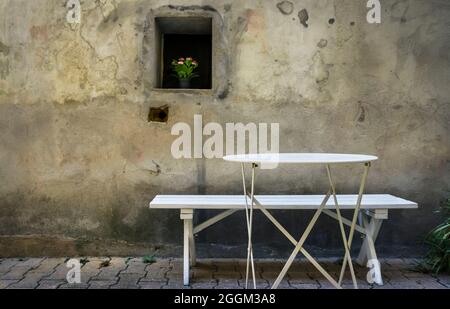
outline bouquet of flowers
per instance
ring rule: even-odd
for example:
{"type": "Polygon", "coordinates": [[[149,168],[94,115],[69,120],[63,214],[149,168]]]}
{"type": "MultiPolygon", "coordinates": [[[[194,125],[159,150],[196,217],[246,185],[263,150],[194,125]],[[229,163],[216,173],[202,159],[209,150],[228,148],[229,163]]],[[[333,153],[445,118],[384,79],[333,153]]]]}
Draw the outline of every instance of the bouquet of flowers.
{"type": "Polygon", "coordinates": [[[173,60],[172,63],[172,68],[174,72],[176,77],[179,79],[181,88],[189,88],[191,78],[199,77],[198,76],[195,72],[199,65],[198,62],[191,57],[186,57],[188,58],[180,58],[177,60],[173,60]]]}

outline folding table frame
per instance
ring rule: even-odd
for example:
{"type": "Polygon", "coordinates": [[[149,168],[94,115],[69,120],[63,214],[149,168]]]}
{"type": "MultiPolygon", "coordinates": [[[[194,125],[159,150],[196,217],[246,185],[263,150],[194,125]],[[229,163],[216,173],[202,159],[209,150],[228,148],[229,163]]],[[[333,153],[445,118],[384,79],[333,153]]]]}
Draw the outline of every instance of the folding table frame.
{"type": "MultiPolygon", "coordinates": [[[[327,175],[330,187],[322,202],[309,223],[299,241],[297,241],[273,216],[255,197],[255,173],[258,166],[255,162],[251,164],[251,187],[249,192],[246,188],[245,163],[242,163],[242,174],[243,188],[246,202],[245,206],[248,235],[248,246],[246,274],[245,287],[248,288],[249,275],[251,270],[254,288],[256,289],[256,282],[252,239],[253,217],[253,210],[256,205],[263,213],[295,247],[295,248],[272,287],[272,289],[277,289],[298,254],[302,253],[311,264],[337,289],[341,289],[343,278],[348,264],[350,271],[354,288],[357,289],[358,287],[350,252],[354,236],[354,233],[357,229],[366,235],[366,240],[363,245],[369,248],[369,254],[372,258],[376,258],[373,237],[377,232],[377,226],[371,226],[369,232],[357,224],[366,182],[371,164],[372,163],[368,162],[364,164],[364,172],[360,184],[358,196],[353,215],[352,222],[342,217],[337,197],[336,190],[331,171],[330,164],[326,164],[327,175]],[[345,254],[339,278],[337,282],[303,247],[304,244],[322,213],[323,213],[335,219],[339,222],[339,226],[345,252],[345,254]],[[325,208],[330,197],[333,197],[335,212],[325,208]],[[348,238],[343,224],[350,226],[348,238]]],[[[369,224],[366,219],[363,223],[366,228],[369,224]]],[[[358,258],[361,260],[367,257],[362,255],[358,258]]]]}

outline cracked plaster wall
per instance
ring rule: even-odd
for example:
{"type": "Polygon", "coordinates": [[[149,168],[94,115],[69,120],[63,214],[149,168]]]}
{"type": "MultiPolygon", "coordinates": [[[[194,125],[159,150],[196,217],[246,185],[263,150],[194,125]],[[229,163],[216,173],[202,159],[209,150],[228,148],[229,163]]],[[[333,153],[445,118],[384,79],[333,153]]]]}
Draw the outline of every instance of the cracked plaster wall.
{"type": "MultiPolygon", "coordinates": [[[[152,1],[112,0],[82,1],[82,21],[79,26],[66,23],[65,0],[0,0],[0,235],[0,255],[138,254],[156,250],[161,254],[180,254],[174,248],[181,243],[182,228],[177,211],[148,211],[148,203],[157,193],[240,193],[239,168],[217,160],[173,160],[170,154],[172,125],[180,121],[192,123],[194,114],[202,114],[205,122],[279,122],[281,126],[281,150],[285,152],[348,152],[377,154],[382,159],[372,168],[367,192],[396,194],[420,202],[421,210],[393,212],[381,233],[379,243],[381,253],[398,255],[400,246],[418,253],[422,237],[438,220],[433,213],[449,186],[450,3],[445,0],[384,0],[381,25],[369,25],[365,18],[367,11],[364,1],[343,0],[249,1],[152,1]],[[221,63],[220,84],[213,94],[173,93],[152,90],[153,68],[150,49],[156,45],[147,38],[152,13],[162,10],[170,12],[213,12],[219,19],[221,63]],[[148,123],[149,109],[169,106],[168,123],[148,123]]],[[[324,170],[280,167],[276,172],[260,172],[257,190],[262,193],[318,193],[324,190],[326,183],[324,170]]],[[[226,224],[216,226],[198,237],[202,256],[236,255],[246,243],[243,216],[236,215],[226,224]]],[[[291,246],[258,214],[255,225],[255,241],[261,249],[256,253],[266,257],[288,252],[291,246]]],[[[325,218],[310,240],[324,255],[339,246],[337,226],[325,218]]],[[[298,236],[308,219],[305,213],[279,213],[282,222],[298,236]]],[[[338,168],[338,190],[349,192],[356,188],[358,169],[351,176],[338,168]]],[[[196,219],[205,219],[210,213],[200,213],[196,219]]]]}

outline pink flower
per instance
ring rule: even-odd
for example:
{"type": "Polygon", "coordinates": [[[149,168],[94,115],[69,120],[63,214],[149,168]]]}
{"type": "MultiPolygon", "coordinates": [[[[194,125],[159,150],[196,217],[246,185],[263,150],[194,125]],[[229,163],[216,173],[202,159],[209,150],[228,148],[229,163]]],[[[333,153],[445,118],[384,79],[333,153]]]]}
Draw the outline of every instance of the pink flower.
{"type": "Polygon", "coordinates": [[[192,57],[188,57],[187,59],[186,57],[186,60],[191,61],[194,59],[192,57]]]}
{"type": "Polygon", "coordinates": [[[192,64],[196,66],[198,65],[197,61],[193,61],[192,64]]]}
{"type": "Polygon", "coordinates": [[[179,58],[179,61],[185,61],[185,58],[179,58]]]}
{"type": "Polygon", "coordinates": [[[179,61],[178,63],[179,65],[183,65],[185,63],[183,61],[179,61]]]}

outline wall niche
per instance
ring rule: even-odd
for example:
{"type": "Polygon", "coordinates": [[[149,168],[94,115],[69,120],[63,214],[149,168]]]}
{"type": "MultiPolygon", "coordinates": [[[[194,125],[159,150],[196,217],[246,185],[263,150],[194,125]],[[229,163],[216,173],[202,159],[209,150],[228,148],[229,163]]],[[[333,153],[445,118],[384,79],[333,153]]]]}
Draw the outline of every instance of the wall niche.
{"type": "Polygon", "coordinates": [[[158,17],[155,21],[158,41],[156,42],[160,57],[157,72],[159,78],[157,83],[158,88],[169,89],[179,88],[179,81],[172,69],[172,61],[181,58],[191,57],[200,64],[195,71],[198,76],[194,78],[190,81],[190,89],[212,89],[212,18],[202,17],[158,17]]]}
{"type": "Polygon", "coordinates": [[[144,67],[144,83],[151,87],[145,87],[146,91],[170,93],[176,96],[179,93],[191,93],[206,96],[213,96],[221,100],[226,98],[229,93],[229,80],[230,54],[227,42],[225,28],[222,16],[215,8],[208,6],[173,6],[169,5],[155,9],[151,9],[148,15],[143,39],[142,60],[144,67]],[[199,65],[196,71],[198,77],[192,79],[189,86],[184,89],[172,69],[172,61],[181,57],[193,57],[199,65]]]}

